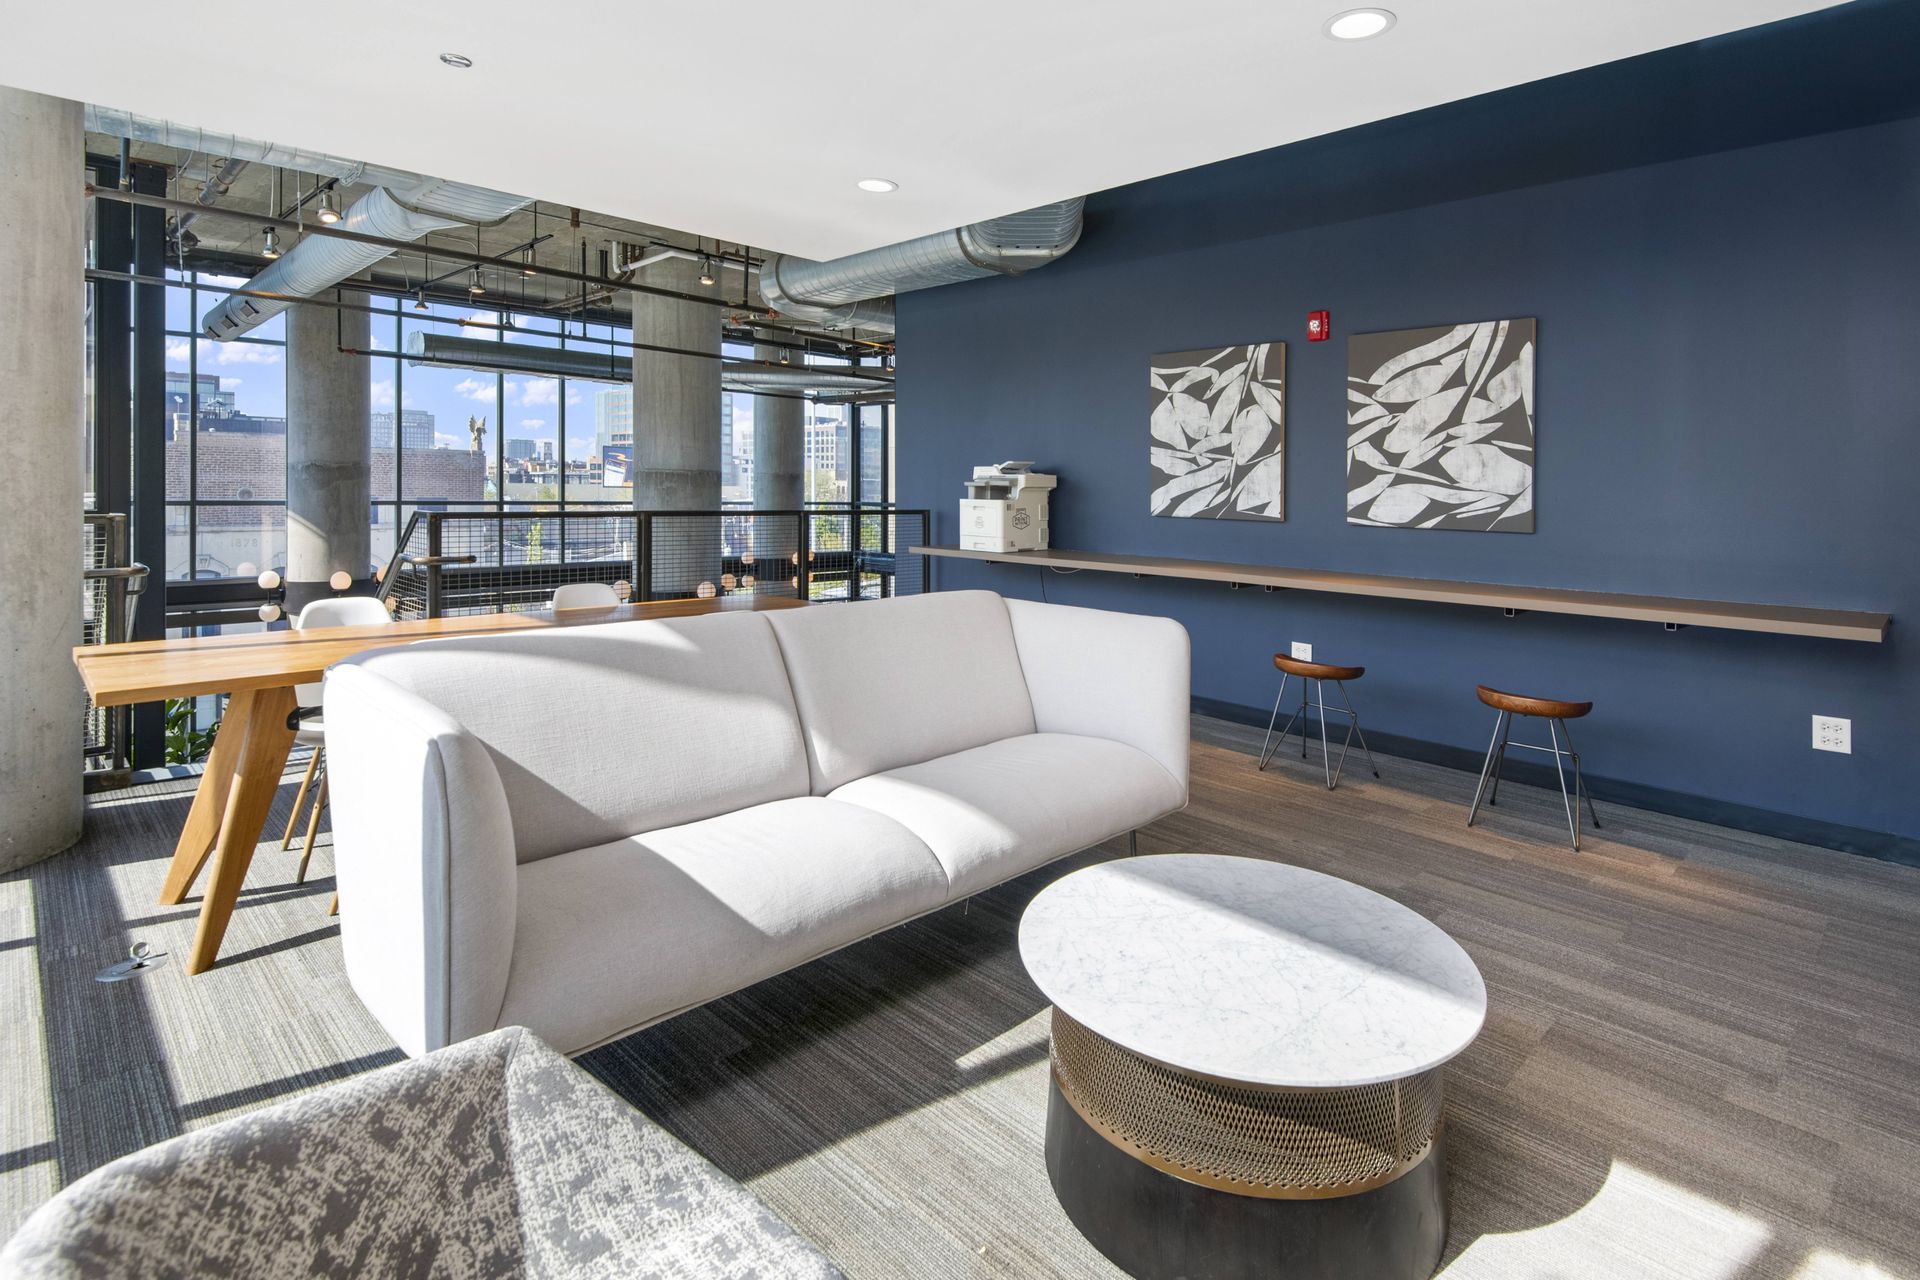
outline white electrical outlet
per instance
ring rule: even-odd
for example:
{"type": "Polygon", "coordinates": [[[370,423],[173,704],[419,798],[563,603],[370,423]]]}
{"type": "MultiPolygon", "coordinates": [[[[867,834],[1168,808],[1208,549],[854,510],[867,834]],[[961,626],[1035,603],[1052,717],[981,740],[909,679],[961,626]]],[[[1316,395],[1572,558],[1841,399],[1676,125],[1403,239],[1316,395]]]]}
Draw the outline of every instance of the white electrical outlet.
{"type": "Polygon", "coordinates": [[[1294,660],[1309,662],[1313,661],[1313,649],[1311,643],[1297,642],[1291,642],[1291,656],[1294,660]]]}
{"type": "Polygon", "coordinates": [[[1851,720],[1846,718],[1813,715],[1812,720],[1812,747],[1817,750],[1851,754],[1851,720]]]}

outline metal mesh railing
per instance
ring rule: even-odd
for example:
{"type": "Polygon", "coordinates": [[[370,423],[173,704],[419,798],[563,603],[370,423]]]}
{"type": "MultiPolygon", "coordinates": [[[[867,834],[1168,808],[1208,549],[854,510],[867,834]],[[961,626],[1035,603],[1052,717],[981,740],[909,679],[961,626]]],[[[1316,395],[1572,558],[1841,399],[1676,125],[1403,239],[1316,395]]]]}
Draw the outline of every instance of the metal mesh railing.
{"type": "MultiPolygon", "coordinates": [[[[95,645],[121,642],[130,639],[134,600],[146,585],[147,567],[129,561],[127,517],[120,513],[91,513],[83,515],[82,566],[82,645],[95,645]]],[[[83,751],[88,772],[114,771],[126,765],[129,707],[100,708],[87,703],[84,712],[83,751]]]]}
{"type": "Polygon", "coordinates": [[[1444,1083],[1439,1069],[1376,1084],[1343,1088],[1278,1089],[1227,1083],[1167,1067],[1092,1032],[1056,1007],[1052,1015],[1051,1060],[1062,1095],[1095,1129],[1140,1160],[1190,1182],[1243,1195],[1295,1199],[1355,1194],[1397,1179],[1424,1158],[1441,1126],[1444,1083]]]}
{"type": "Polygon", "coordinates": [[[380,573],[380,596],[401,619],[547,608],[555,589],[567,583],[602,582],[624,600],[645,601],[772,594],[824,602],[920,593],[927,587],[926,558],[905,553],[928,537],[928,511],[843,504],[797,511],[745,510],[662,512],[581,508],[547,512],[419,511],[411,518],[388,565],[380,573]]]}

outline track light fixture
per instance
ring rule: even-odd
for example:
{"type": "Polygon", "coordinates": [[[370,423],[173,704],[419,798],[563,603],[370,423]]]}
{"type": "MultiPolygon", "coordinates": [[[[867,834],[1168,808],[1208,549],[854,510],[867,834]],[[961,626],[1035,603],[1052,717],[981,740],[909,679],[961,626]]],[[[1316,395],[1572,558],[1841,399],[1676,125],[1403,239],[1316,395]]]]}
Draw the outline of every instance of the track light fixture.
{"type": "Polygon", "coordinates": [[[480,269],[477,265],[471,269],[468,290],[471,296],[482,296],[486,291],[482,278],[480,269]]]}
{"type": "Polygon", "coordinates": [[[321,223],[329,225],[338,223],[341,219],[341,214],[337,207],[332,190],[330,189],[322,193],[317,212],[317,218],[321,223]]]}
{"type": "Polygon", "coordinates": [[[523,252],[523,260],[522,273],[523,277],[535,277],[538,273],[533,261],[533,251],[531,246],[523,252]]]}
{"type": "Polygon", "coordinates": [[[710,257],[702,259],[702,269],[699,278],[699,284],[710,287],[716,283],[716,271],[714,260],[710,257]]]}
{"type": "Polygon", "coordinates": [[[279,258],[281,256],[276,229],[272,227],[265,227],[263,233],[262,256],[270,260],[279,258]]]}
{"type": "Polygon", "coordinates": [[[416,301],[413,308],[416,312],[427,312],[429,309],[424,297],[424,286],[417,292],[416,301]]]}

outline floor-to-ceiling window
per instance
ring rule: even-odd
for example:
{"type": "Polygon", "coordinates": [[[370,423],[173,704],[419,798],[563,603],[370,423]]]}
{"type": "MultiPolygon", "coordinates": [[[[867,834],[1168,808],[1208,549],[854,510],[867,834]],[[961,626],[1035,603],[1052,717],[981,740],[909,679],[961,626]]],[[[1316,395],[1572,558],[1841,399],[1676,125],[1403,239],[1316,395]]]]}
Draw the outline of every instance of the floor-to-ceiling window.
{"type": "Polygon", "coordinates": [[[286,551],[285,457],[287,452],[285,316],[277,316],[241,337],[219,343],[197,336],[195,318],[225,297],[223,286],[245,283],[236,278],[170,271],[166,292],[165,479],[168,533],[165,576],[173,581],[254,577],[267,569],[284,570],[286,551]]]}
{"type": "MultiPolygon", "coordinates": [[[[631,331],[625,326],[520,314],[486,306],[371,295],[368,342],[371,568],[388,563],[410,518],[419,510],[536,511],[632,505],[633,389],[613,364],[630,356],[631,331]],[[501,372],[408,361],[408,340],[428,333],[507,344],[591,352],[608,358],[606,379],[501,372]]],[[[166,304],[168,578],[178,581],[249,578],[286,564],[286,317],[279,316],[238,338],[219,343],[197,336],[197,320],[242,278],[170,270],[166,304]]],[[[883,503],[890,492],[886,479],[890,414],[879,408],[811,403],[805,405],[805,498],[810,504],[883,503]]],[[[753,395],[723,393],[720,471],[724,506],[750,506],[754,465],[753,395]]],[[[837,367],[853,363],[838,356],[808,355],[807,363],[837,367]]],[[[751,359],[752,346],[728,341],[724,355],[751,359]]]]}

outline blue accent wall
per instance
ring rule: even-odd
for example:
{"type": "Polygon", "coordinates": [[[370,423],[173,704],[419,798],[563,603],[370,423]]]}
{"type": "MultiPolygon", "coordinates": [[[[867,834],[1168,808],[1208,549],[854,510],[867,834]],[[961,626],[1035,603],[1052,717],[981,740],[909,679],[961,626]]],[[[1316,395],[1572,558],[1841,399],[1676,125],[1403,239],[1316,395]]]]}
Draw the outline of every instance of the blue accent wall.
{"type": "MultiPolygon", "coordinates": [[[[960,485],[973,465],[1026,457],[1062,478],[1053,502],[1054,546],[1362,572],[1891,612],[1897,622],[1884,646],[1584,619],[1094,575],[1045,575],[1052,601],[1171,615],[1193,634],[1195,696],[1265,710],[1277,689],[1270,654],[1303,639],[1320,659],[1369,668],[1352,692],[1371,729],[1481,753],[1494,717],[1474,699],[1475,683],[1597,704],[1574,730],[1589,770],[1622,795],[1652,789],[1912,842],[1920,831],[1920,277],[1920,122],[1911,72],[1917,6],[1865,4],[1521,88],[1095,196],[1080,246],[1041,272],[902,295],[896,497],[933,510],[936,541],[953,542],[960,485]],[[1351,333],[1523,316],[1537,317],[1537,530],[1533,535],[1374,529],[1344,523],[1345,337],[1351,333]],[[1285,524],[1185,521],[1148,516],[1147,366],[1154,352],[1285,339],[1289,374],[1285,524]],[[1811,750],[1812,713],[1852,718],[1852,756],[1811,750]],[[1306,312],[1330,309],[1334,340],[1305,342],[1306,312]]],[[[939,561],[935,584],[1039,597],[1041,570],[939,561]]]]}

